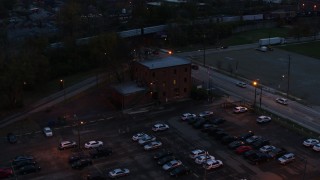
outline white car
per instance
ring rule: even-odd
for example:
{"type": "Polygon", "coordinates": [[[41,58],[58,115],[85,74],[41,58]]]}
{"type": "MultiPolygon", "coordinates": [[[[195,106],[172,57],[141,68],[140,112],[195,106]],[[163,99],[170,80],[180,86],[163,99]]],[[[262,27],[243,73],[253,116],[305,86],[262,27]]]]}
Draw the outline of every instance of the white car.
{"type": "Polygon", "coordinates": [[[162,168],[167,171],[168,170],[170,170],[178,166],[182,165],[182,162],[179,160],[173,160],[163,165],[162,168]]]}
{"type": "Polygon", "coordinates": [[[148,142],[155,141],[156,139],[156,137],[152,136],[146,136],[143,138],[139,139],[138,143],[141,145],[142,145],[148,142]]]}
{"type": "Polygon", "coordinates": [[[199,115],[199,117],[203,117],[212,116],[213,114],[213,112],[211,111],[203,111],[205,112],[201,112],[199,115]]]}
{"type": "Polygon", "coordinates": [[[181,115],[181,120],[185,121],[192,118],[196,118],[196,114],[189,113],[185,113],[181,115]]]}
{"type": "Polygon", "coordinates": [[[155,132],[159,131],[163,131],[169,129],[169,126],[166,124],[159,123],[154,125],[153,124],[152,130],[155,132]]]}
{"type": "Polygon", "coordinates": [[[261,124],[271,122],[271,117],[262,115],[263,116],[259,116],[256,120],[257,123],[261,124]]]}
{"type": "Polygon", "coordinates": [[[202,164],[209,160],[213,160],[216,158],[214,156],[210,155],[199,155],[201,156],[197,156],[195,159],[195,163],[200,164],[202,164]]]}
{"type": "Polygon", "coordinates": [[[271,151],[275,149],[276,149],[276,147],[271,145],[266,145],[262,147],[258,150],[261,152],[266,153],[271,151]]]}
{"type": "Polygon", "coordinates": [[[45,127],[44,126],[43,131],[46,137],[50,137],[53,136],[53,133],[50,127],[45,127]]]}
{"type": "Polygon", "coordinates": [[[159,141],[153,141],[145,145],[144,146],[144,150],[149,150],[156,149],[162,146],[162,143],[159,141]]]}
{"type": "Polygon", "coordinates": [[[137,141],[142,138],[148,136],[148,135],[142,132],[140,133],[135,134],[132,136],[132,140],[134,141],[137,141]]]}
{"type": "Polygon", "coordinates": [[[314,139],[310,138],[306,140],[303,142],[304,147],[305,146],[308,147],[312,147],[320,142],[319,141],[318,139],[314,139]]]}
{"type": "Polygon", "coordinates": [[[203,167],[208,170],[213,169],[215,169],[223,166],[223,162],[220,160],[209,160],[203,164],[203,167]]]}
{"type": "Polygon", "coordinates": [[[247,111],[248,109],[246,107],[238,106],[234,108],[233,111],[235,113],[243,113],[247,111]]]}
{"type": "Polygon", "coordinates": [[[276,101],[277,103],[285,105],[288,105],[288,100],[284,98],[277,98],[276,101]]]}
{"type": "Polygon", "coordinates": [[[237,82],[236,85],[243,88],[246,88],[247,84],[243,82],[237,82]]]}
{"type": "Polygon", "coordinates": [[[315,144],[313,147],[313,150],[316,151],[320,151],[320,143],[317,143],[319,144],[315,144]]]}
{"type": "Polygon", "coordinates": [[[85,147],[86,149],[93,148],[102,147],[103,146],[103,142],[101,141],[97,141],[93,140],[95,141],[90,141],[86,143],[85,142],[85,147]]]}
{"type": "Polygon", "coordinates": [[[113,178],[117,178],[122,176],[126,176],[129,175],[130,171],[129,169],[123,168],[119,168],[115,169],[111,171],[107,174],[109,174],[109,177],[113,178]]]}
{"type": "Polygon", "coordinates": [[[260,136],[254,135],[250,137],[245,140],[247,142],[245,143],[251,144],[260,139],[262,139],[262,137],[260,136]]]}
{"type": "Polygon", "coordinates": [[[282,164],[286,164],[295,160],[295,155],[292,153],[288,153],[284,155],[279,158],[278,157],[278,161],[282,164]]]}
{"type": "Polygon", "coordinates": [[[196,150],[191,151],[189,155],[191,157],[189,158],[195,159],[197,156],[204,155],[207,153],[205,151],[200,149],[196,149],[196,150]]]}

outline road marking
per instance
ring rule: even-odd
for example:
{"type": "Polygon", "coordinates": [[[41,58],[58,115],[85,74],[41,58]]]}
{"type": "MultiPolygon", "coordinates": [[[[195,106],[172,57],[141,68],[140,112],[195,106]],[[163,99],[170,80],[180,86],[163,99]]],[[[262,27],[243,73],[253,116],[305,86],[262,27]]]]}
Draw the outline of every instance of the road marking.
{"type": "Polygon", "coordinates": [[[199,176],[195,173],[192,174],[197,178],[199,178],[199,176]]]}

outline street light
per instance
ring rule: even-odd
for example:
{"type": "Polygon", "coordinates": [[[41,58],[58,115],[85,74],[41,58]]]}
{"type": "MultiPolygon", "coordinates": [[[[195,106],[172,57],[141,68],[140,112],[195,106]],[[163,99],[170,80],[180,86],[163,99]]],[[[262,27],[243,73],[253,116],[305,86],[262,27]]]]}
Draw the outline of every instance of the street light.
{"type": "Polygon", "coordinates": [[[257,81],[253,81],[253,86],[255,87],[254,96],[254,108],[256,105],[256,88],[258,84],[257,81]]]}

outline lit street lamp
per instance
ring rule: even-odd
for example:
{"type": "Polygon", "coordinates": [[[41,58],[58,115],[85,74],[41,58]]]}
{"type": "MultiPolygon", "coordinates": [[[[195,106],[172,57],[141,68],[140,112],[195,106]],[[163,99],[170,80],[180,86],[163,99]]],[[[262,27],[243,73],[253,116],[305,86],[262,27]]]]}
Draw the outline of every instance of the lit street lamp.
{"type": "Polygon", "coordinates": [[[258,84],[257,81],[253,81],[253,86],[255,87],[254,96],[254,108],[256,105],[256,89],[258,84]]]}

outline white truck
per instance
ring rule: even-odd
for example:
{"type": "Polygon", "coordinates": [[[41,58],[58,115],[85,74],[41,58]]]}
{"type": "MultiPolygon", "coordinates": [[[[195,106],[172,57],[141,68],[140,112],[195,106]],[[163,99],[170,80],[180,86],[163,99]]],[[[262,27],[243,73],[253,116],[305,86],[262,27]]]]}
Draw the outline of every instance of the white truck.
{"type": "Polygon", "coordinates": [[[261,39],[259,40],[259,44],[260,48],[262,46],[275,45],[280,44],[284,44],[285,42],[285,38],[279,37],[273,37],[271,38],[267,38],[261,39]]]}

